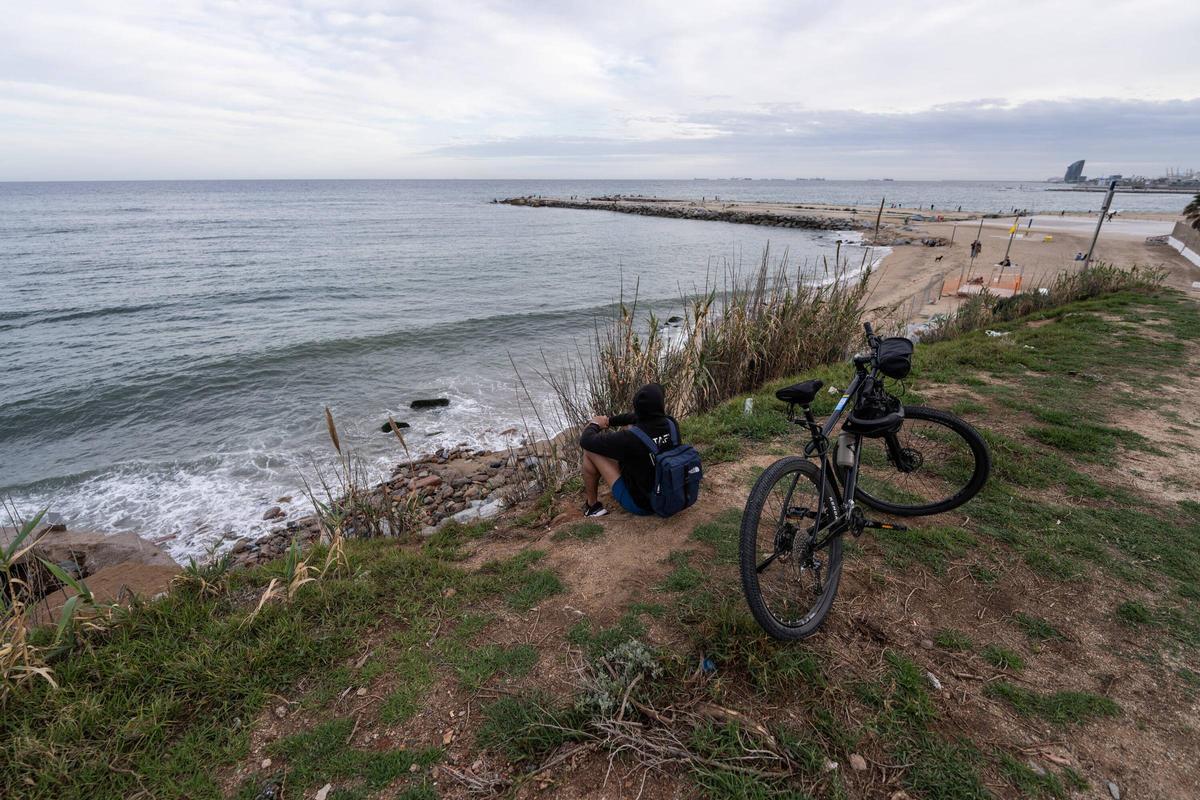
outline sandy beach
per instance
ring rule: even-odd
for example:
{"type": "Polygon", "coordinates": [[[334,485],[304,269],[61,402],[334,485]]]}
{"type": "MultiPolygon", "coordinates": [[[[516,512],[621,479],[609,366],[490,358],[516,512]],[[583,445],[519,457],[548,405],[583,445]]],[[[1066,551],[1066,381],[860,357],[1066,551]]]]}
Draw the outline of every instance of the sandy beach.
{"type": "MultiPolygon", "coordinates": [[[[1091,211],[1005,216],[964,209],[888,207],[810,203],[726,202],[718,199],[690,200],[616,196],[596,198],[513,198],[511,204],[557,207],[693,219],[718,219],[741,224],[833,230],[848,229],[860,232],[865,240],[890,248],[873,275],[868,308],[877,316],[915,325],[954,308],[958,298],[942,292],[946,285],[982,276],[985,282],[1001,275],[999,264],[1007,255],[1012,265],[1003,270],[1005,278],[1020,277],[1023,287],[1046,285],[1059,273],[1075,271],[1084,265],[1075,255],[1087,252],[1099,214],[1091,211]],[[978,235],[983,250],[972,260],[969,247],[978,235]],[[1009,247],[1010,230],[1015,221],[1019,227],[1009,247]]],[[[1178,217],[1169,213],[1122,212],[1104,224],[1093,259],[1125,267],[1136,265],[1165,269],[1169,287],[1199,294],[1191,285],[1200,279],[1200,269],[1167,246],[1147,244],[1147,238],[1169,234],[1178,217]]],[[[1120,209],[1119,194],[1113,208],[1120,209]]]]}

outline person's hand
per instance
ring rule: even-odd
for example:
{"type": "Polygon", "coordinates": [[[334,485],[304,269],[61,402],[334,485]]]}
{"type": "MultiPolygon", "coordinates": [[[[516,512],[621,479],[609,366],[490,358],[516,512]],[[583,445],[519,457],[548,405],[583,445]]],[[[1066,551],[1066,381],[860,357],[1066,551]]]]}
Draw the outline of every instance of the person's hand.
{"type": "Polygon", "coordinates": [[[599,415],[592,418],[591,422],[599,426],[600,428],[605,429],[609,427],[609,418],[603,415],[599,415]]]}

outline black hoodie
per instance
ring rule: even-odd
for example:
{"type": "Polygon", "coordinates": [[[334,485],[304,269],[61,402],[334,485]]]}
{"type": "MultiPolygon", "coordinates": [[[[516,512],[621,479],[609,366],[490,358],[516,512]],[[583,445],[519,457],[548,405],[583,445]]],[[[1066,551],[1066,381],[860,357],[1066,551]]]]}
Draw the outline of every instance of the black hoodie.
{"type": "MultiPolygon", "coordinates": [[[[648,448],[631,430],[607,431],[590,422],[581,433],[580,445],[584,450],[618,460],[621,474],[632,498],[644,509],[649,510],[649,496],[654,486],[654,465],[648,448]]],[[[671,447],[669,420],[675,421],[666,414],[663,390],[659,384],[647,384],[638,391],[634,399],[634,412],[609,417],[610,428],[635,425],[652,438],[662,451],[671,447]]]]}

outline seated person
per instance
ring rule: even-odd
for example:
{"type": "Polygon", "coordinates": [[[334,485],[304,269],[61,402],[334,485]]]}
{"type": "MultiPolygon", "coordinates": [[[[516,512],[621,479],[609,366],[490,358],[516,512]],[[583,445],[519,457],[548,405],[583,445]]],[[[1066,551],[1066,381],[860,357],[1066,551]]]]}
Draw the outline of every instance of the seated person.
{"type": "Polygon", "coordinates": [[[607,417],[595,416],[583,430],[580,441],[583,452],[582,469],[586,501],[584,515],[590,517],[603,516],[609,512],[597,497],[600,477],[610,484],[613,497],[626,511],[639,516],[651,515],[649,494],[653,490],[655,471],[649,448],[630,430],[605,432],[608,428],[636,425],[664,450],[672,445],[670,429],[666,412],[663,388],[657,384],[646,384],[635,394],[634,412],[607,417]]]}

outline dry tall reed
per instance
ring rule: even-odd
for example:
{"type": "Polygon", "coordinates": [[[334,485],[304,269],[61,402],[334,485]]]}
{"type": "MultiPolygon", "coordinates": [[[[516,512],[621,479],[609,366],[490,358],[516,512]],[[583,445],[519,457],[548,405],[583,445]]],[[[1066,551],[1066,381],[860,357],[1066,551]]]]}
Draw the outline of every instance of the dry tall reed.
{"type": "Polygon", "coordinates": [[[596,413],[615,413],[629,409],[637,389],[648,382],[663,385],[671,413],[678,416],[702,412],[738,394],[752,390],[766,382],[844,357],[857,334],[870,273],[865,257],[855,273],[846,262],[824,263],[824,274],[817,276],[800,266],[790,267],[786,253],[775,260],[767,249],[756,267],[744,274],[736,267],[727,267],[717,281],[710,280],[703,292],[684,300],[683,315],[669,328],[653,314],[639,314],[637,292],[629,304],[622,295],[617,315],[610,325],[597,325],[591,353],[584,353],[566,366],[548,370],[544,375],[557,395],[563,415],[572,423],[580,423],[596,413]]]}

